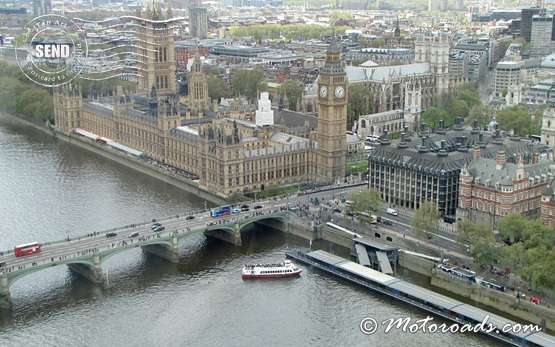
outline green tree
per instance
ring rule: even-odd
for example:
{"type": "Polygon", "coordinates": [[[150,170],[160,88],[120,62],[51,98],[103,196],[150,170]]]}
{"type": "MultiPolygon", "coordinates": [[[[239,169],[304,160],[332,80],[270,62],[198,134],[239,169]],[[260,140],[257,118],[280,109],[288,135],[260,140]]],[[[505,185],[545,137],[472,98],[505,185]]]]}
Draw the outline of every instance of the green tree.
{"type": "Polygon", "coordinates": [[[363,58],[358,58],[360,59],[356,59],[351,62],[351,65],[354,66],[358,66],[366,62],[369,59],[363,58]]]}
{"type": "Polygon", "coordinates": [[[361,212],[367,212],[373,210],[377,210],[381,209],[382,203],[381,192],[376,188],[372,188],[368,189],[363,189],[360,191],[351,193],[348,199],[356,203],[351,207],[354,211],[361,212]]]}
{"type": "Polygon", "coordinates": [[[530,128],[530,134],[536,135],[540,135],[541,133],[542,122],[543,114],[545,107],[540,107],[535,111],[530,128]]]}
{"type": "Polygon", "coordinates": [[[454,100],[454,98],[452,94],[448,92],[444,92],[442,93],[434,96],[432,102],[432,106],[442,109],[447,109],[449,106],[454,100]]]}
{"type": "Polygon", "coordinates": [[[499,233],[504,239],[509,241],[509,243],[513,243],[522,240],[522,232],[524,228],[525,224],[525,220],[520,213],[511,213],[498,221],[498,227],[499,233]]]}
{"type": "Polygon", "coordinates": [[[288,102],[286,106],[289,110],[297,111],[297,103],[301,100],[303,91],[303,87],[293,80],[285,80],[280,86],[278,90],[278,95],[281,97],[287,96],[288,102]]]}
{"type": "Polygon", "coordinates": [[[267,82],[264,81],[264,76],[263,71],[257,68],[253,69],[237,68],[233,73],[231,80],[233,87],[233,95],[236,96],[242,95],[247,97],[252,100],[256,99],[257,93],[259,92],[266,91],[267,87],[267,82]]]}
{"type": "Polygon", "coordinates": [[[403,65],[405,64],[401,61],[396,59],[392,60],[391,60],[388,65],[390,66],[394,66],[403,65]]]}
{"type": "Polygon", "coordinates": [[[553,249],[549,255],[546,259],[541,269],[541,276],[538,282],[538,285],[547,288],[555,288],[555,252],[553,249]]]}
{"type": "Polygon", "coordinates": [[[222,97],[226,96],[226,91],[227,87],[225,81],[217,76],[211,75],[207,78],[208,94],[211,100],[217,100],[219,101],[222,97]]]}
{"type": "Polygon", "coordinates": [[[518,273],[527,265],[528,261],[526,257],[525,252],[524,244],[522,242],[518,242],[511,245],[512,246],[503,247],[500,258],[502,263],[511,267],[513,272],[518,273]]]}
{"type": "Polygon", "coordinates": [[[364,115],[371,114],[374,106],[374,97],[372,93],[369,88],[362,84],[350,84],[346,87],[348,88],[347,98],[348,96],[347,115],[347,129],[351,129],[354,123],[358,120],[359,116],[364,115]]]}
{"type": "Polygon", "coordinates": [[[421,120],[422,123],[425,123],[431,127],[436,128],[439,124],[439,120],[444,120],[448,118],[448,116],[447,112],[443,110],[436,107],[429,107],[426,111],[422,113],[421,120]]]}
{"type": "Polygon", "coordinates": [[[497,260],[498,254],[493,231],[487,226],[483,224],[478,224],[468,221],[459,221],[457,224],[457,241],[463,250],[473,256],[475,261],[480,267],[484,268],[492,264],[497,260]]]}
{"type": "Polygon", "coordinates": [[[532,248],[536,248],[541,246],[545,246],[546,248],[551,249],[555,240],[555,230],[551,227],[546,225],[540,220],[524,220],[523,223],[524,224],[521,233],[521,238],[524,243],[526,249],[532,248]]]}
{"type": "Polygon", "coordinates": [[[512,43],[518,43],[522,44],[523,50],[526,51],[530,50],[531,44],[528,42],[522,37],[518,37],[514,39],[513,39],[512,43]]]}
{"type": "Polygon", "coordinates": [[[472,255],[476,264],[483,268],[487,268],[493,264],[497,263],[500,252],[500,248],[499,247],[492,236],[491,238],[485,238],[479,239],[473,247],[470,254],[472,255]]]}
{"type": "Polygon", "coordinates": [[[436,203],[432,201],[427,201],[422,203],[419,208],[415,211],[414,215],[411,220],[410,225],[415,231],[418,237],[421,238],[431,239],[437,233],[439,225],[439,219],[441,214],[436,203]]]}
{"type": "Polygon", "coordinates": [[[381,47],[385,45],[385,40],[382,38],[374,38],[369,44],[370,47],[372,47],[376,48],[381,47]]]}
{"type": "Polygon", "coordinates": [[[447,113],[447,117],[445,120],[446,125],[454,124],[457,118],[464,118],[468,115],[469,109],[467,104],[464,100],[456,99],[451,103],[450,103],[446,109],[447,113]]]}
{"type": "Polygon", "coordinates": [[[366,38],[362,37],[360,37],[357,39],[357,43],[360,47],[364,48],[368,47],[369,43],[369,42],[366,38]]]}
{"type": "Polygon", "coordinates": [[[532,120],[530,115],[527,109],[521,106],[513,106],[511,107],[505,108],[499,111],[496,120],[499,124],[501,128],[507,131],[512,131],[515,127],[518,128],[518,134],[521,136],[525,136],[530,134],[532,126],[532,120]]]}
{"type": "Polygon", "coordinates": [[[469,109],[473,109],[476,106],[481,105],[481,99],[479,94],[475,90],[463,89],[462,89],[457,96],[456,99],[459,100],[465,101],[469,109]]]}
{"type": "Polygon", "coordinates": [[[494,110],[491,106],[487,105],[483,105],[475,105],[471,110],[466,122],[467,125],[473,125],[473,121],[476,120],[478,121],[478,126],[481,130],[488,126],[491,121],[492,121],[495,114],[494,110]]]}

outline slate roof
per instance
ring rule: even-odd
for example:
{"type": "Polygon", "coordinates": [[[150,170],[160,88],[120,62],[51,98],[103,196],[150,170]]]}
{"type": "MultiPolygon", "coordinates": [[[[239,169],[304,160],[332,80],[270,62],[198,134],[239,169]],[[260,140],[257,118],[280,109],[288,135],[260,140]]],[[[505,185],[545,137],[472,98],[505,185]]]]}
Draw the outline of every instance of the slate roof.
{"type": "MultiPolygon", "coordinates": [[[[496,160],[480,157],[470,165],[468,169],[469,173],[482,183],[490,183],[493,185],[497,183],[504,185],[513,185],[513,177],[515,177],[518,166],[512,163],[506,162],[501,169],[497,169],[496,160]]],[[[527,177],[537,179],[552,177],[551,169],[550,168],[553,164],[552,160],[545,159],[535,164],[524,165],[523,169],[527,177]]]]}
{"type": "Polygon", "coordinates": [[[274,124],[279,125],[283,122],[287,128],[304,127],[305,120],[309,122],[309,127],[312,129],[317,129],[318,123],[318,118],[314,116],[307,115],[302,113],[284,109],[278,112],[276,108],[272,108],[274,111],[274,124]]]}
{"type": "Polygon", "coordinates": [[[369,77],[370,80],[384,81],[388,81],[391,75],[402,76],[411,77],[409,76],[426,74],[430,73],[430,64],[427,62],[423,63],[418,63],[403,65],[378,67],[373,69],[369,77]]]}
{"type": "Polygon", "coordinates": [[[415,170],[420,171],[427,171],[438,174],[442,172],[458,175],[459,170],[472,161],[472,153],[453,152],[445,156],[432,152],[419,150],[412,148],[402,148],[392,145],[383,145],[383,143],[375,149],[370,156],[370,160],[375,162],[382,161],[386,161],[391,165],[395,165],[407,167],[411,167],[415,170]]]}
{"type": "Polygon", "coordinates": [[[345,71],[347,75],[347,79],[349,83],[354,83],[367,80],[366,74],[365,70],[367,70],[363,67],[357,66],[359,67],[351,66],[345,66],[345,71]]]}

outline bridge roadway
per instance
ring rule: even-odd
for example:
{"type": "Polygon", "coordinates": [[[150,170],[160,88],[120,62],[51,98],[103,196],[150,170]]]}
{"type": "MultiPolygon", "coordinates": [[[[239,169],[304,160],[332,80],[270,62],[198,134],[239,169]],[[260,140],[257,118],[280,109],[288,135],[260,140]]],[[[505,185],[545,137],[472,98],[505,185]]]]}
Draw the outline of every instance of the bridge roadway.
{"type": "MultiPolygon", "coordinates": [[[[203,233],[220,238],[237,245],[241,243],[240,232],[245,225],[264,219],[272,219],[284,222],[288,221],[288,212],[284,207],[310,203],[310,198],[318,197],[320,201],[331,202],[332,198],[347,198],[351,191],[366,187],[366,184],[357,184],[349,186],[342,186],[331,189],[314,190],[300,195],[295,195],[284,198],[261,200],[249,203],[251,210],[234,215],[215,218],[211,217],[208,210],[193,214],[195,219],[186,219],[187,215],[177,216],[158,221],[165,227],[164,231],[158,233],[151,230],[151,223],[143,223],[90,234],[59,241],[49,242],[34,240],[42,243],[41,253],[16,258],[12,250],[0,252],[0,262],[7,263],[0,271],[0,306],[11,306],[9,287],[19,279],[33,273],[53,266],[66,265],[75,271],[95,282],[102,282],[101,264],[107,259],[116,254],[137,247],[176,263],[179,259],[179,243],[189,237],[203,233]],[[107,232],[116,232],[117,236],[106,238],[107,232]],[[139,233],[138,237],[128,237],[133,232],[139,233]],[[253,209],[258,204],[262,205],[262,209],[253,209]]],[[[411,217],[402,216],[398,218],[390,218],[394,223],[390,228],[402,233],[411,232],[408,223],[411,217]]],[[[431,243],[439,242],[442,246],[455,250],[459,250],[452,233],[444,233],[441,237],[431,241],[431,243]]],[[[338,214],[332,213],[333,218],[337,218],[338,214]]]]}
{"type": "Polygon", "coordinates": [[[192,236],[204,233],[219,232],[219,235],[213,235],[240,246],[241,240],[240,233],[243,227],[254,222],[265,219],[273,219],[286,223],[288,211],[284,201],[251,203],[251,211],[215,218],[211,217],[208,210],[194,215],[195,219],[185,219],[189,215],[171,217],[167,219],[158,221],[166,228],[162,232],[156,232],[151,229],[152,223],[143,223],[91,234],[55,242],[42,242],[41,252],[21,257],[15,257],[13,251],[4,251],[0,257],[0,262],[5,262],[1,275],[0,307],[9,307],[11,303],[9,288],[17,280],[30,274],[53,266],[66,265],[90,280],[97,282],[102,282],[101,264],[110,257],[124,251],[137,247],[176,263],[179,259],[179,243],[192,236]],[[105,235],[110,232],[114,232],[118,235],[110,238],[105,235]],[[263,205],[261,209],[252,209],[257,204],[263,205]],[[140,234],[135,237],[129,237],[134,232],[140,234]]]}

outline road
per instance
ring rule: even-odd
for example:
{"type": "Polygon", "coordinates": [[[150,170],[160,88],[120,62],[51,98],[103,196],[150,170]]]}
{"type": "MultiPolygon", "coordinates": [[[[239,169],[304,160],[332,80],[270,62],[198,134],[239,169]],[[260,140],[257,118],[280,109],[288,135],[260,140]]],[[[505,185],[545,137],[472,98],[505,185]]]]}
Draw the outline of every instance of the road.
{"type": "MultiPolygon", "coordinates": [[[[203,211],[194,215],[194,219],[186,219],[187,214],[178,216],[167,220],[159,221],[166,229],[160,232],[156,232],[151,229],[151,223],[139,223],[121,228],[102,232],[97,232],[68,240],[49,242],[42,240],[36,240],[42,243],[41,253],[20,257],[15,257],[12,251],[5,251],[0,253],[0,262],[6,262],[5,269],[13,271],[22,267],[26,268],[34,264],[40,264],[84,255],[96,251],[101,251],[131,244],[140,244],[159,236],[169,236],[174,232],[182,233],[191,230],[204,229],[212,223],[230,221],[234,218],[246,218],[254,212],[267,213],[280,207],[288,206],[315,205],[310,202],[317,198],[322,202],[321,207],[331,207],[335,198],[341,208],[343,206],[339,201],[347,198],[351,191],[358,190],[367,186],[364,184],[351,186],[338,186],[333,189],[323,189],[310,191],[303,194],[260,200],[248,203],[250,210],[235,215],[212,218],[209,211],[203,211]],[[107,232],[114,232],[118,235],[112,237],[106,237],[107,232]],[[139,233],[137,237],[130,237],[130,233],[139,233]],[[257,205],[262,205],[260,209],[253,209],[257,205]]],[[[401,214],[397,216],[388,215],[385,211],[379,211],[378,215],[384,217],[378,227],[417,237],[410,227],[410,216],[401,214]],[[392,226],[383,226],[383,220],[392,220],[392,226]]],[[[438,236],[433,238],[430,243],[459,253],[460,248],[455,242],[453,233],[440,231],[438,236]]],[[[326,221],[313,214],[313,220],[326,221]]],[[[340,217],[335,213],[335,218],[340,217]]]]}

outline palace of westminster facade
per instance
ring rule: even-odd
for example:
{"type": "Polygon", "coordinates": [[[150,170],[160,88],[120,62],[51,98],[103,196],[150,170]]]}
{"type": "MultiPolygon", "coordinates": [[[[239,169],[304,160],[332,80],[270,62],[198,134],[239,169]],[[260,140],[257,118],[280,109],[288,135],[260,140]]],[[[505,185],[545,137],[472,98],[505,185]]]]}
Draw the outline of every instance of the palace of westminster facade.
{"type": "Polygon", "coordinates": [[[129,94],[119,86],[112,97],[99,97],[93,87],[89,98],[83,98],[79,87],[69,84],[54,89],[55,124],[57,131],[68,134],[77,129],[82,129],[146,153],[151,158],[198,176],[200,188],[224,197],[239,193],[263,190],[272,185],[286,186],[305,182],[330,183],[345,176],[346,155],[347,95],[347,79],[341,60],[339,45],[334,40],[327,49],[325,66],[321,69],[319,87],[319,114],[317,131],[311,133],[307,138],[285,133],[279,126],[261,122],[258,113],[256,124],[232,115],[228,118],[218,115],[201,117],[210,106],[206,77],[202,71],[199,55],[195,57],[189,79],[189,96],[187,108],[180,101],[176,87],[175,64],[172,27],[177,19],[162,19],[161,14],[153,10],[144,17],[138,14],[133,20],[136,24],[138,68],[140,75],[136,92],[129,94]]]}

